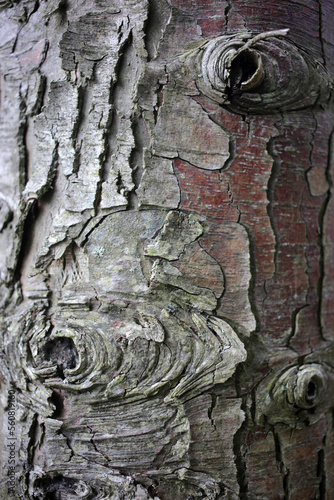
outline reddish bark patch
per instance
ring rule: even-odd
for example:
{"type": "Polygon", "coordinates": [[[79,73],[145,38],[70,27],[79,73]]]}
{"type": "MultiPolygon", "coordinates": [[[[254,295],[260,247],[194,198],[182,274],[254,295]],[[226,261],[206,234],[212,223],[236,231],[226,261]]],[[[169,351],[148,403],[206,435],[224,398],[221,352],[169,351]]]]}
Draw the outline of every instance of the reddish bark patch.
{"type": "Polygon", "coordinates": [[[226,29],[226,13],[229,7],[227,1],[215,0],[196,0],[198,1],[190,0],[172,0],[172,5],[179,8],[179,9],[195,18],[202,30],[203,37],[216,36],[221,35],[226,29]]]}
{"type": "Polygon", "coordinates": [[[312,426],[312,433],[308,427],[298,429],[294,429],[281,425],[277,425],[278,433],[278,437],[282,450],[282,461],[287,472],[286,483],[286,489],[289,493],[289,498],[296,500],[312,500],[317,497],[321,480],[321,467],[319,467],[319,454],[323,449],[323,441],[326,434],[326,419],[324,417],[312,426]]]}

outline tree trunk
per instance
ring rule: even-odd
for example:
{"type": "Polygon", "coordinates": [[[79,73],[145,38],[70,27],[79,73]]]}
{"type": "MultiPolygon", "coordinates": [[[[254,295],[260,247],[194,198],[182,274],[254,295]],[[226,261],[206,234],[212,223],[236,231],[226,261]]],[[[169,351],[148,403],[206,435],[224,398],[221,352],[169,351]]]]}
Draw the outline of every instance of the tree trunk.
{"type": "Polygon", "coordinates": [[[1,346],[1,498],[166,500],[215,499],[332,499],[334,494],[334,358],[334,258],[334,205],[332,197],[333,137],[334,4],[329,0],[285,0],[262,2],[251,0],[1,0],[0,5],[0,63],[1,83],[0,160],[1,346]]]}

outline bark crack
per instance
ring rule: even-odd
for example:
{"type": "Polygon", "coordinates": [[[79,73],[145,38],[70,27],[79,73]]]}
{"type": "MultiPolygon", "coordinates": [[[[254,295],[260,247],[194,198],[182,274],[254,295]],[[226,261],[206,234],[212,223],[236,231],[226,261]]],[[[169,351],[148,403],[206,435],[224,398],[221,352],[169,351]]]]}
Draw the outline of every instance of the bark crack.
{"type": "Polygon", "coordinates": [[[229,201],[228,206],[231,207],[236,208],[236,209],[238,213],[238,218],[236,222],[239,223],[240,223],[241,218],[242,214],[240,210],[239,209],[238,204],[234,204],[234,199],[230,184],[228,181],[227,186],[227,191],[229,199],[229,201]]]}
{"type": "Polygon", "coordinates": [[[323,32],[323,19],[322,4],[322,0],[317,0],[318,7],[319,23],[319,38],[321,46],[322,56],[324,66],[326,67],[326,54],[324,45],[323,32]]]}
{"type": "Polygon", "coordinates": [[[234,461],[236,466],[237,472],[237,479],[239,487],[239,500],[248,500],[248,490],[247,467],[246,462],[247,448],[245,442],[245,433],[248,427],[247,407],[247,396],[242,396],[241,399],[242,403],[240,408],[244,411],[245,419],[240,428],[238,429],[233,438],[233,445],[234,461]]]}
{"type": "MultiPolygon", "coordinates": [[[[313,167],[314,142],[318,127],[318,123],[313,112],[314,126],[311,132],[310,146],[309,159],[309,167],[305,174],[305,179],[308,184],[307,174],[313,167]]],[[[304,255],[306,266],[305,272],[306,272],[308,279],[308,291],[306,295],[306,299],[310,293],[312,285],[310,273],[309,258],[308,260],[307,250],[308,246],[304,244],[304,255]]],[[[305,227],[306,237],[309,245],[311,241],[311,238],[308,231],[308,225],[303,213],[303,197],[304,191],[303,191],[299,208],[300,216],[304,223],[305,227]]],[[[321,321],[318,315],[318,321],[319,329],[321,332],[321,321]]],[[[306,307],[307,303],[304,307],[306,307]]]]}
{"type": "Polygon", "coordinates": [[[104,139],[105,146],[100,175],[98,205],[102,208],[107,208],[115,203],[108,193],[111,187],[115,190],[116,203],[121,203],[120,197],[124,198],[124,204],[131,208],[135,208],[137,204],[135,191],[138,186],[136,186],[136,171],[138,166],[142,167],[143,159],[143,151],[141,133],[138,129],[137,98],[138,84],[140,76],[140,62],[133,43],[133,34],[131,30],[119,49],[120,56],[115,69],[115,83],[111,82],[109,99],[110,109],[110,114],[108,118],[104,139]],[[109,187],[107,181],[115,185],[109,187]]]}
{"type": "Polygon", "coordinates": [[[40,417],[36,412],[33,418],[28,434],[30,438],[27,448],[28,452],[28,464],[32,466],[34,465],[37,454],[37,449],[41,447],[45,434],[45,426],[43,422],[40,422],[40,417]]]}
{"type": "Polygon", "coordinates": [[[275,240],[275,252],[274,257],[275,273],[274,277],[278,274],[278,256],[280,245],[280,241],[278,228],[276,223],[274,214],[275,200],[275,188],[278,178],[280,170],[280,159],[278,154],[275,150],[275,139],[279,136],[281,132],[280,128],[280,124],[276,123],[275,126],[279,133],[279,135],[270,138],[267,144],[267,150],[268,154],[272,157],[273,163],[270,177],[268,181],[267,190],[267,198],[268,200],[267,211],[275,240]]]}
{"type": "MultiPolygon", "coordinates": [[[[160,450],[160,451],[156,453],[155,457],[153,460],[153,465],[159,469],[160,467],[164,465],[166,460],[167,456],[171,453],[172,449],[177,442],[178,438],[181,434],[180,435],[172,436],[169,442],[164,445],[160,450]]],[[[177,416],[178,411],[176,408],[172,416],[164,423],[163,428],[165,429],[172,424],[175,420],[177,416]]]]}
{"type": "Polygon", "coordinates": [[[213,411],[215,410],[217,403],[217,398],[216,394],[211,394],[211,405],[209,409],[208,407],[208,417],[210,420],[213,427],[216,432],[217,430],[217,429],[215,421],[213,417],[213,411]]]}
{"type": "Polygon", "coordinates": [[[314,146],[315,137],[318,129],[318,125],[316,117],[314,111],[312,114],[314,122],[314,126],[311,132],[311,137],[309,143],[310,147],[309,156],[309,167],[305,172],[305,177],[309,190],[310,194],[314,196],[314,192],[313,194],[312,189],[308,176],[309,172],[310,173],[314,166],[313,164],[314,146]]]}
{"type": "Polygon", "coordinates": [[[256,327],[255,331],[260,331],[261,327],[261,321],[259,312],[257,307],[256,294],[257,269],[256,264],[256,247],[253,232],[251,228],[244,224],[240,223],[247,233],[249,245],[249,257],[250,277],[248,289],[248,295],[251,311],[255,319],[256,327]]]}
{"type": "Polygon", "coordinates": [[[319,485],[319,500],[325,500],[326,498],[326,481],[325,460],[325,454],[324,450],[326,446],[326,434],[323,439],[323,444],[324,448],[318,451],[317,473],[317,477],[318,476],[320,480],[319,485]]]}
{"type": "MultiPolygon", "coordinates": [[[[213,113],[211,113],[206,109],[204,105],[198,97],[199,96],[188,95],[196,104],[200,106],[203,111],[207,116],[213,123],[221,128],[228,136],[228,147],[229,155],[224,164],[220,169],[219,167],[219,172],[226,170],[230,167],[233,162],[235,158],[235,139],[229,130],[222,125],[221,121],[215,119],[213,113]]],[[[192,164],[187,160],[185,160],[193,166],[201,169],[201,167],[192,164]]],[[[201,93],[196,82],[195,83],[196,87],[200,95],[201,93]]],[[[209,152],[206,153],[209,154],[209,152]]]]}
{"type": "Polygon", "coordinates": [[[284,499],[289,499],[289,471],[290,470],[285,467],[283,458],[282,449],[279,436],[275,429],[273,429],[273,434],[275,446],[275,449],[276,461],[279,472],[283,475],[283,483],[284,499]]]}
{"type": "Polygon", "coordinates": [[[230,0],[226,0],[227,4],[224,11],[225,19],[225,24],[226,30],[228,30],[229,16],[230,12],[232,8],[232,1],[230,0]]]}
{"type": "Polygon", "coordinates": [[[179,190],[179,200],[176,209],[180,209],[182,203],[181,194],[181,186],[179,176],[176,174],[175,169],[175,159],[173,159],[172,162],[172,168],[174,175],[175,179],[176,179],[179,190]]]}
{"type": "Polygon", "coordinates": [[[78,236],[75,240],[80,247],[84,247],[88,241],[91,234],[108,216],[110,214],[103,216],[101,216],[98,220],[97,218],[95,223],[91,228],[91,224],[92,218],[89,218],[87,222],[85,223],[78,236]],[[86,234],[85,235],[85,230],[87,230],[86,234]],[[89,226],[88,230],[87,229],[89,226]]]}
{"type": "Polygon", "coordinates": [[[307,303],[297,308],[292,312],[291,319],[291,332],[287,339],[286,346],[286,347],[290,347],[290,343],[292,340],[296,332],[298,324],[298,315],[301,311],[309,306],[309,304],[307,303]]]}
{"type": "MultiPolygon", "coordinates": [[[[222,299],[224,295],[225,291],[226,279],[224,272],[224,270],[220,262],[205,249],[202,245],[200,240],[202,235],[200,235],[196,241],[197,241],[199,245],[207,255],[215,261],[219,267],[224,279],[224,287],[222,293],[218,296],[215,295],[217,299],[218,304],[222,299]]],[[[219,309],[219,305],[218,306],[217,304],[217,309],[219,309]]],[[[204,288],[205,290],[205,287],[201,287],[204,288]]]]}
{"type": "Polygon", "coordinates": [[[96,431],[93,431],[93,430],[87,423],[86,426],[89,430],[92,435],[90,441],[93,446],[93,447],[97,453],[103,457],[108,462],[112,461],[111,460],[111,458],[106,454],[105,454],[99,450],[94,440],[96,433],[96,431]]]}
{"type": "Polygon", "coordinates": [[[318,240],[320,248],[320,262],[319,260],[320,275],[318,285],[318,316],[320,319],[320,332],[323,340],[326,338],[326,332],[324,331],[324,327],[322,314],[323,304],[323,289],[325,280],[326,270],[325,272],[326,257],[325,253],[326,243],[325,225],[327,212],[332,199],[332,190],[333,182],[331,170],[332,168],[332,158],[334,155],[334,128],[330,135],[328,143],[328,159],[326,171],[326,177],[329,187],[327,194],[320,211],[319,218],[319,238],[318,240]]]}
{"type": "Polygon", "coordinates": [[[72,143],[74,151],[74,158],[73,162],[72,173],[65,175],[68,177],[73,174],[78,174],[80,168],[81,158],[81,149],[83,141],[84,130],[87,124],[87,116],[88,116],[91,103],[91,92],[88,85],[80,85],[78,88],[78,94],[77,109],[78,111],[71,136],[72,143]]]}
{"type": "Polygon", "coordinates": [[[164,36],[167,27],[170,23],[172,15],[172,9],[170,4],[165,0],[156,1],[148,0],[148,16],[144,28],[145,46],[147,53],[147,60],[150,61],[157,57],[159,46],[164,36]]]}
{"type": "MultiPolygon", "coordinates": [[[[157,85],[155,89],[156,99],[156,103],[154,106],[153,112],[154,118],[154,123],[157,124],[158,119],[160,111],[163,105],[163,92],[164,88],[168,83],[168,79],[167,77],[166,82],[166,83],[162,82],[159,80],[157,81],[157,85]]],[[[167,67],[165,66],[166,77],[167,75],[167,67]]]]}
{"type": "Polygon", "coordinates": [[[144,169],[144,135],[145,135],[143,119],[141,115],[138,116],[134,113],[131,120],[131,127],[134,140],[134,146],[131,152],[130,159],[130,166],[132,170],[132,175],[133,189],[129,192],[128,201],[129,201],[128,208],[131,209],[136,209],[138,206],[138,197],[136,192],[140,184],[143,175],[144,169]]]}

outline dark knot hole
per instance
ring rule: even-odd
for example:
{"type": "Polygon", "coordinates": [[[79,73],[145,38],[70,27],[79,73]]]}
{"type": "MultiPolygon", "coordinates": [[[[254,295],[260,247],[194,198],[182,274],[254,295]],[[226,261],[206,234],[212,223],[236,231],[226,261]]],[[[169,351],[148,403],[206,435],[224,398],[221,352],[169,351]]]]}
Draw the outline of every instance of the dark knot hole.
{"type": "Polygon", "coordinates": [[[310,380],[307,386],[307,399],[309,400],[313,400],[316,398],[317,394],[317,385],[315,381],[311,380],[310,380]]]}
{"type": "Polygon", "coordinates": [[[73,369],[77,365],[79,357],[78,352],[72,339],[67,337],[58,337],[54,339],[47,342],[44,349],[45,359],[53,364],[57,365],[57,375],[63,379],[65,378],[64,371],[66,369],[73,369]]]}
{"type": "Polygon", "coordinates": [[[259,65],[259,59],[257,54],[253,51],[246,49],[245,48],[238,56],[234,58],[231,64],[229,79],[229,86],[226,88],[230,98],[236,97],[241,94],[241,85],[251,79],[258,69],[259,65]]]}

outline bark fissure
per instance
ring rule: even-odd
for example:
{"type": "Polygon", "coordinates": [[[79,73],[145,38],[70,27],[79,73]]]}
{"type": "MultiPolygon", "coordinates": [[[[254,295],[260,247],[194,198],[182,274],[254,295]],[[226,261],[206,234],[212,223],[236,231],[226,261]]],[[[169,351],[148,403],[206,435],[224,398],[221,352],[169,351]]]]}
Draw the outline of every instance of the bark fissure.
{"type": "Polygon", "coordinates": [[[242,228],[243,226],[247,232],[249,245],[250,273],[251,273],[248,291],[248,296],[251,308],[252,313],[255,319],[255,327],[251,334],[260,331],[261,327],[261,317],[257,306],[256,295],[257,273],[256,248],[255,239],[251,228],[250,228],[244,224],[241,224],[242,228]]]}
{"type": "MultiPolygon", "coordinates": [[[[275,140],[277,139],[277,135],[269,140],[267,147],[268,154],[273,158],[273,163],[270,177],[268,182],[267,195],[268,200],[267,211],[275,239],[275,252],[274,257],[275,271],[275,275],[277,275],[279,270],[279,266],[278,255],[280,247],[280,238],[278,229],[274,214],[275,200],[275,188],[277,180],[279,175],[280,169],[280,160],[279,156],[275,150],[275,140]]],[[[281,128],[280,124],[275,124],[279,134],[281,128]]]]}
{"type": "Polygon", "coordinates": [[[78,88],[78,97],[77,118],[73,126],[72,140],[73,148],[75,153],[73,163],[72,171],[67,173],[67,177],[73,174],[77,175],[79,172],[81,160],[81,148],[82,144],[85,125],[87,118],[88,111],[90,107],[90,93],[88,85],[80,85],[78,88]]]}
{"type": "Polygon", "coordinates": [[[149,0],[148,5],[148,15],[146,25],[144,29],[145,35],[145,44],[148,56],[148,61],[153,60],[157,55],[160,43],[162,40],[167,27],[171,21],[172,11],[171,5],[165,0],[160,0],[157,2],[149,0]]]}
{"type": "Polygon", "coordinates": [[[289,500],[291,497],[290,485],[291,477],[291,472],[284,462],[284,458],[283,454],[284,446],[281,439],[279,430],[274,430],[275,447],[276,455],[277,466],[282,476],[282,483],[283,489],[284,499],[289,500]]]}
{"type": "Polygon", "coordinates": [[[143,174],[144,168],[144,148],[145,142],[144,138],[145,134],[145,128],[142,116],[137,116],[132,121],[132,129],[134,140],[134,147],[131,153],[130,160],[130,165],[132,169],[132,174],[133,188],[129,194],[129,202],[128,209],[134,209],[138,208],[138,202],[137,189],[139,188],[143,174]]]}
{"type": "Polygon", "coordinates": [[[319,17],[319,38],[321,47],[322,55],[322,59],[325,66],[326,66],[326,52],[324,47],[323,30],[323,4],[322,0],[317,0],[319,17]]]}
{"type": "MultiPolygon", "coordinates": [[[[323,449],[318,451],[318,455],[317,474],[320,479],[319,488],[319,500],[325,500],[326,498],[326,482],[325,461],[325,454],[323,449]]],[[[326,444],[326,439],[324,437],[324,448],[326,444]]]]}
{"type": "Polygon", "coordinates": [[[242,396],[242,403],[241,407],[245,413],[246,417],[242,425],[239,429],[235,434],[233,438],[233,446],[234,460],[236,465],[237,471],[237,478],[239,489],[239,496],[240,500],[246,500],[248,497],[248,490],[247,467],[246,462],[247,452],[247,448],[245,444],[245,434],[248,424],[247,419],[246,402],[247,396],[242,396]]]}
{"type": "Polygon", "coordinates": [[[217,430],[214,418],[213,417],[213,412],[216,406],[217,402],[217,397],[215,394],[211,394],[211,406],[208,410],[208,418],[209,418],[214,429],[217,430]]]}
{"type": "Polygon", "coordinates": [[[334,150],[334,130],[332,130],[328,140],[328,159],[326,167],[326,178],[329,188],[326,196],[319,213],[319,236],[318,243],[320,247],[319,273],[318,292],[319,299],[318,302],[318,313],[320,320],[320,331],[323,339],[327,339],[327,332],[325,331],[324,318],[323,320],[324,287],[326,275],[326,271],[325,267],[326,263],[326,255],[325,251],[326,247],[326,218],[333,196],[332,192],[333,184],[332,174],[334,150]]]}
{"type": "Polygon", "coordinates": [[[226,0],[227,2],[227,6],[225,8],[224,12],[225,18],[225,22],[226,28],[228,31],[229,25],[228,27],[229,21],[229,15],[232,8],[232,0],[226,0]]]}
{"type": "Polygon", "coordinates": [[[295,335],[297,328],[298,315],[301,311],[309,306],[309,304],[307,303],[297,308],[292,312],[291,321],[291,332],[288,337],[287,340],[286,346],[291,348],[291,346],[290,344],[292,340],[295,335]]]}

